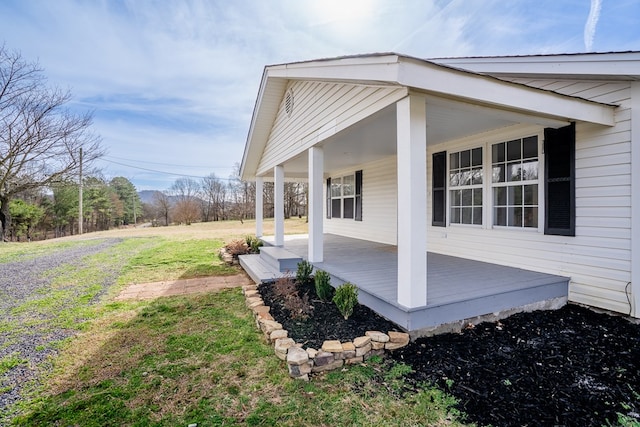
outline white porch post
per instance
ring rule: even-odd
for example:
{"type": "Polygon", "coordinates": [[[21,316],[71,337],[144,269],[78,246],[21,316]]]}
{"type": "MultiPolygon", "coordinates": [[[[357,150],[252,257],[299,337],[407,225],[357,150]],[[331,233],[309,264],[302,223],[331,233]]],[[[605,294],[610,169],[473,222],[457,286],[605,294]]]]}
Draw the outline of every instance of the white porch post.
{"type": "Polygon", "coordinates": [[[311,147],[308,152],[308,172],[309,186],[308,215],[309,221],[308,230],[309,234],[308,247],[308,262],[323,262],[323,173],[324,155],[322,147],[311,147]]]}
{"type": "Polygon", "coordinates": [[[640,82],[633,82],[631,85],[631,154],[631,278],[632,316],[640,319],[640,82]]]}
{"type": "Polygon", "coordinates": [[[284,246],[284,168],[282,165],[274,166],[274,225],[275,231],[274,242],[275,246],[284,246]]]}
{"type": "Polygon", "coordinates": [[[427,301],[427,244],[426,240],[427,220],[426,125],[426,100],[423,96],[411,95],[397,102],[397,146],[398,222],[397,226],[398,264],[398,303],[409,308],[424,306],[427,301]]]}
{"type": "Polygon", "coordinates": [[[263,235],[263,177],[256,177],[255,192],[256,190],[255,199],[255,208],[256,230],[256,237],[261,238],[263,235]]]}

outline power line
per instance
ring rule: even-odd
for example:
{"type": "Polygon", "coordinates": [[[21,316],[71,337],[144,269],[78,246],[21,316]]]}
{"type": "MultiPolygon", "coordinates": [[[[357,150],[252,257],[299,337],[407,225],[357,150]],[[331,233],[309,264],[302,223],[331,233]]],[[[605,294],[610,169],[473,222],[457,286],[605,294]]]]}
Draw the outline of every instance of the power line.
{"type": "MultiPolygon", "coordinates": [[[[202,179],[206,177],[171,172],[163,171],[135,166],[126,164],[111,160],[104,159],[100,159],[106,162],[115,164],[126,167],[145,171],[162,174],[174,176],[186,177],[191,178],[202,179]]],[[[235,178],[222,178],[216,176],[216,179],[224,180],[229,181],[235,181],[235,178]]]]}
{"type": "MultiPolygon", "coordinates": [[[[184,165],[169,163],[165,163],[155,162],[140,160],[123,158],[109,155],[105,155],[104,157],[117,160],[131,162],[150,164],[154,165],[167,166],[176,167],[199,168],[208,168],[212,165],[184,165]]],[[[221,166],[216,168],[222,168],[221,166]]],[[[224,168],[231,169],[226,167],[224,168]]]]}

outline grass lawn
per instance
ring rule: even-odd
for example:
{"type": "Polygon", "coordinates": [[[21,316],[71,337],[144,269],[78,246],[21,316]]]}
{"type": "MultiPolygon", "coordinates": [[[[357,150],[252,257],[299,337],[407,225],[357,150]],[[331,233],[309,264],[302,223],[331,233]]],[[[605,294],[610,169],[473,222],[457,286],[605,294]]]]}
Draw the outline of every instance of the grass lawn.
{"type": "MultiPolygon", "coordinates": [[[[34,384],[11,424],[23,426],[186,426],[195,422],[199,427],[218,425],[332,425],[460,425],[453,400],[441,391],[425,387],[418,392],[409,391],[401,376],[409,368],[402,365],[390,366],[380,359],[315,378],[309,384],[289,378],[285,364],[276,357],[257,329],[239,288],[208,294],[164,298],[141,302],[113,302],[113,295],[127,283],[233,273],[238,271],[220,263],[214,253],[227,239],[251,233],[253,224],[246,222],[240,226],[235,223],[226,228],[221,224],[200,228],[194,238],[192,229],[182,227],[187,235],[176,232],[177,227],[159,228],[127,239],[120,230],[113,234],[126,238],[112,250],[89,258],[81,271],[56,270],[51,293],[42,297],[47,300],[34,305],[50,315],[60,310],[61,316],[39,327],[70,326],[69,319],[85,318],[78,336],[62,343],[59,354],[51,363],[53,367],[40,384],[34,384]],[[106,266],[121,267],[116,285],[96,304],[87,307],[87,299],[58,296],[55,291],[66,288],[62,284],[72,282],[90,289],[93,277],[106,266]],[[64,311],[58,304],[64,299],[64,311]]],[[[19,355],[0,361],[0,373],[23,362],[19,355]]],[[[28,252],[11,255],[11,249],[0,245],[0,258],[29,256],[28,252]]],[[[76,238],[64,240],[72,244],[85,244],[76,238]]],[[[20,252],[28,245],[12,245],[20,252]]],[[[296,218],[294,226],[302,226],[296,218]]]]}

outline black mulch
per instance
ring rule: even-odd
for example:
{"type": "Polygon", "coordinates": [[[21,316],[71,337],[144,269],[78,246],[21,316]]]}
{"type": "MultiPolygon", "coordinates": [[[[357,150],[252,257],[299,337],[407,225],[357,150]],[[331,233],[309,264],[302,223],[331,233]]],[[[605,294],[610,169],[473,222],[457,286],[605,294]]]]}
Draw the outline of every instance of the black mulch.
{"type": "Polygon", "coordinates": [[[266,305],[271,307],[270,313],[288,332],[288,336],[305,347],[319,349],[325,340],[338,340],[345,342],[364,335],[366,331],[374,330],[383,332],[392,331],[402,331],[397,325],[381,317],[367,307],[358,304],[349,319],[345,320],[333,302],[325,302],[317,298],[313,283],[302,286],[298,285],[300,295],[307,294],[313,309],[313,314],[306,320],[294,320],[288,310],[284,308],[281,300],[274,295],[271,283],[266,283],[259,286],[259,291],[266,305]]]}
{"type": "Polygon", "coordinates": [[[559,310],[517,314],[496,323],[485,323],[466,329],[460,334],[450,334],[418,339],[409,346],[394,352],[393,358],[411,365],[415,371],[410,377],[414,381],[436,384],[459,399],[459,408],[468,414],[470,420],[482,425],[505,426],[541,426],[556,425],[579,426],[599,426],[617,422],[619,412],[640,423],[640,325],[633,324],[620,317],[596,313],[589,309],[574,305],[569,305],[559,310]]]}
{"type": "MultiPolygon", "coordinates": [[[[467,420],[481,425],[506,426],[547,426],[551,425],[586,426],[617,425],[619,414],[625,415],[630,422],[640,423],[640,325],[632,323],[621,317],[598,313],[576,305],[569,305],[559,310],[517,314],[496,323],[483,323],[458,334],[446,334],[416,340],[406,347],[392,352],[392,358],[412,366],[414,372],[407,379],[416,384],[424,382],[434,384],[455,396],[459,401],[458,408],[467,414],[467,420]]],[[[266,304],[271,306],[271,313],[289,332],[289,336],[308,347],[319,348],[324,340],[331,339],[346,341],[362,335],[368,330],[400,330],[396,325],[377,315],[366,307],[358,306],[349,320],[345,321],[334,305],[317,300],[312,284],[302,291],[309,292],[314,308],[314,314],[306,321],[294,321],[274,296],[268,284],[258,287],[266,304]]]]}

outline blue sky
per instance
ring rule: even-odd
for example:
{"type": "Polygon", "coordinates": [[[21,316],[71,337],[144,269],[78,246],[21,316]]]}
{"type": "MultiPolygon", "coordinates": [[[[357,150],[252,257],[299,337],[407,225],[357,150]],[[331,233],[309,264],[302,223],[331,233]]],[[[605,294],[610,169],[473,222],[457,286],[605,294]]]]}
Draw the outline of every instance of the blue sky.
{"type": "Polygon", "coordinates": [[[94,111],[94,130],[101,135],[108,154],[99,164],[105,177],[126,176],[140,189],[167,189],[181,175],[200,177],[213,173],[226,179],[241,158],[264,65],[352,54],[392,51],[423,58],[458,56],[543,54],[640,50],[640,1],[636,0],[298,0],[192,0],[3,0],[0,4],[0,43],[43,66],[50,83],[73,91],[73,108],[94,111]]]}

